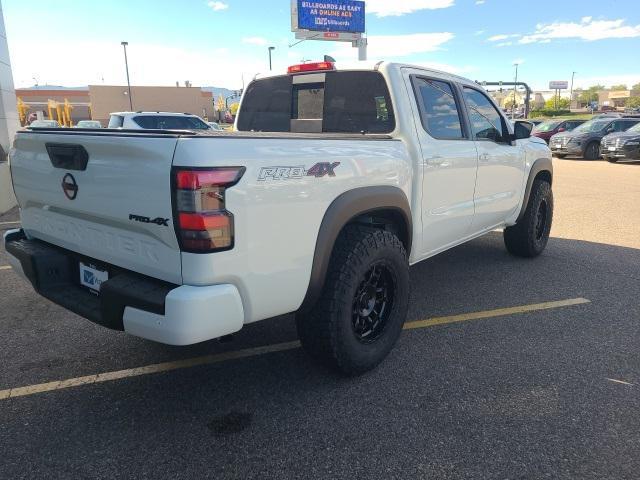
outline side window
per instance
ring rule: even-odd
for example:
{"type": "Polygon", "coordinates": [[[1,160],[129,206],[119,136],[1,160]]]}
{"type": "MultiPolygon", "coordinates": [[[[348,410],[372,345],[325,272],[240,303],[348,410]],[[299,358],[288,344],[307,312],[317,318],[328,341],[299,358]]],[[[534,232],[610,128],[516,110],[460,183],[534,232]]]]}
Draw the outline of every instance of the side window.
{"type": "Polygon", "coordinates": [[[627,121],[629,120],[621,122],[623,123],[620,130],[618,131],[625,131],[627,130],[638,123],[638,121],[627,121]]]}
{"type": "Polygon", "coordinates": [[[111,115],[107,128],[120,128],[123,126],[124,118],[123,116],[117,115],[111,115]]]}
{"type": "Polygon", "coordinates": [[[415,83],[421,115],[422,124],[426,131],[433,137],[437,139],[463,139],[464,135],[460,118],[459,109],[457,104],[450,84],[442,81],[420,78],[416,78],[415,83]]]}
{"type": "Polygon", "coordinates": [[[501,116],[493,105],[484,94],[474,89],[468,87],[464,87],[464,96],[467,107],[471,125],[472,134],[475,139],[486,140],[491,140],[497,142],[504,142],[505,137],[503,124],[501,116]]]}

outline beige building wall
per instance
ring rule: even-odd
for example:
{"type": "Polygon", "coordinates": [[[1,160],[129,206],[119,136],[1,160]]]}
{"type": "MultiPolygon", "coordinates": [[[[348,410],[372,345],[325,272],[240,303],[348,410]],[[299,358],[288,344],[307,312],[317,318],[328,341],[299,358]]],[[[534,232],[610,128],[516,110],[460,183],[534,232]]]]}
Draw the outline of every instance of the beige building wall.
{"type": "MultiPolygon", "coordinates": [[[[212,120],[214,114],[212,96],[209,92],[204,92],[198,87],[164,87],[132,86],[133,111],[157,111],[190,113],[201,117],[206,116],[212,120]]],[[[130,111],[129,98],[127,92],[127,86],[113,86],[89,85],[89,98],[91,105],[93,119],[101,121],[106,127],[111,112],[130,111]]]]}

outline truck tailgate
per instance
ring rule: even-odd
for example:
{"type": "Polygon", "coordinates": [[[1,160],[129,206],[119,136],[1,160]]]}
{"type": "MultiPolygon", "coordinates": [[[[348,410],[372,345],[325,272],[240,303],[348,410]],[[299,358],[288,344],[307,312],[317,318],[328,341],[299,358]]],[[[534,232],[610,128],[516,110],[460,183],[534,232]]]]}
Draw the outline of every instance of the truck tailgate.
{"type": "Polygon", "coordinates": [[[171,166],[178,135],[128,135],[89,133],[20,132],[16,137],[10,160],[14,190],[20,205],[23,229],[27,235],[101,261],[176,284],[182,283],[181,256],[174,229],[171,199],[171,166]]]}

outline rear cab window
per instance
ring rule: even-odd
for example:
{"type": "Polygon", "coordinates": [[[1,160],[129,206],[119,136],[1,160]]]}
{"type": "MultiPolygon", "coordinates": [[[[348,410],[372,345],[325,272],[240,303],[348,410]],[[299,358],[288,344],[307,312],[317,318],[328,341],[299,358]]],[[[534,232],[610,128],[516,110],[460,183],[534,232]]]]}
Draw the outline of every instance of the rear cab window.
{"type": "Polygon", "coordinates": [[[255,81],[249,85],[243,99],[237,125],[239,131],[285,132],[302,133],[365,133],[382,134],[392,132],[395,128],[395,118],[388,88],[383,76],[379,72],[369,71],[330,71],[319,73],[313,73],[272,77],[255,81]]]}

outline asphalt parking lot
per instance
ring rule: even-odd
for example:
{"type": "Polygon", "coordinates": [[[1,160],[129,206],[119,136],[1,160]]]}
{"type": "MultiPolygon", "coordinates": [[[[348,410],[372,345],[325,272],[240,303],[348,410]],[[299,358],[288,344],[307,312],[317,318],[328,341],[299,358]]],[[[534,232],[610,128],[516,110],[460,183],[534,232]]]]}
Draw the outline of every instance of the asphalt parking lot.
{"type": "MultiPolygon", "coordinates": [[[[0,478],[258,478],[502,478],[638,478],[640,464],[640,165],[555,159],[555,218],[548,249],[536,260],[510,258],[497,231],[411,268],[412,290],[408,326],[390,357],[377,370],[358,378],[344,379],[315,366],[298,347],[291,315],[248,326],[229,343],[214,341],[186,348],[164,346],[98,327],[38,297],[8,266],[3,250],[0,258],[0,478]]],[[[15,227],[16,211],[0,217],[0,230],[15,227]]]]}

